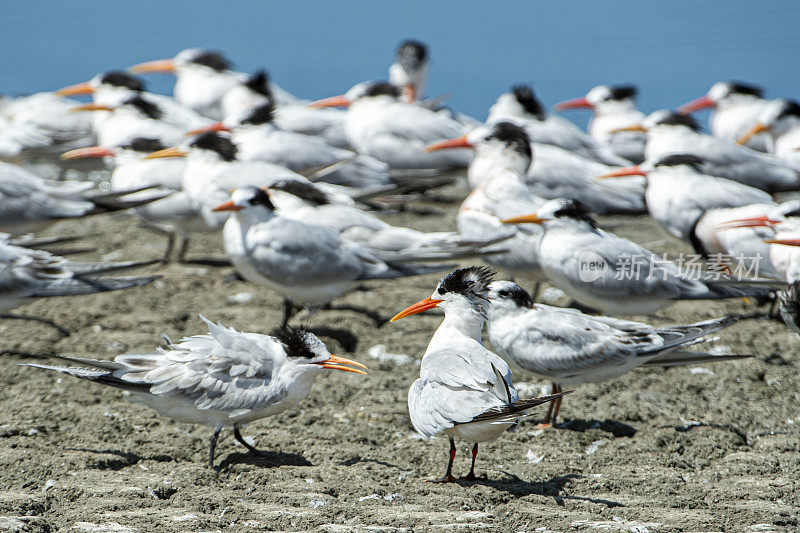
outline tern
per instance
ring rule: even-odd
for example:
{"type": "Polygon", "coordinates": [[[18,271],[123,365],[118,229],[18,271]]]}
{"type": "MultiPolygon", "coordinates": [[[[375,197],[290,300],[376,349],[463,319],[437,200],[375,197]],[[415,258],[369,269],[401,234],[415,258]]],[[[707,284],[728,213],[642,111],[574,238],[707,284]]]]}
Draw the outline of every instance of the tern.
{"type": "Polygon", "coordinates": [[[57,366],[31,363],[22,365],[59,372],[124,390],[130,400],[142,403],[163,415],[184,423],[201,424],[214,428],[209,445],[209,467],[213,467],[216,444],[222,427],[232,427],[236,440],[253,453],[263,453],[244,440],[240,432],[241,425],[294,408],[307,396],[317,376],[326,368],[364,374],[364,364],[330,354],[324,344],[310,332],[289,329],[277,330],[270,335],[240,332],[200,316],[209,326],[209,334],[187,337],[176,343],[149,353],[122,354],[110,361],[64,356],[53,356],[74,366],[57,366]]]}
{"type": "Polygon", "coordinates": [[[467,175],[470,185],[475,188],[512,168],[520,174],[530,192],[535,196],[546,199],[565,197],[575,198],[587,204],[596,212],[604,214],[621,213],[640,213],[646,211],[643,195],[644,183],[630,182],[625,183],[611,182],[600,183],[593,179],[600,173],[610,172],[613,168],[579,156],[553,145],[531,142],[526,129],[516,123],[502,121],[489,126],[481,126],[464,135],[429,145],[425,150],[432,151],[467,148],[475,149],[475,156],[469,166],[467,175]],[[529,145],[528,150],[503,150],[501,144],[485,142],[506,138],[520,140],[524,138],[529,145]]]}
{"type": "MultiPolygon", "coordinates": [[[[162,73],[174,73],[177,77],[173,93],[177,101],[193,109],[202,115],[220,121],[223,117],[222,102],[228,92],[233,89],[247,76],[231,70],[232,64],[224,55],[219,52],[195,48],[187,48],[171,59],[151,61],[135,65],[128,69],[135,73],[157,72],[162,73]]],[[[293,103],[296,98],[273,83],[271,89],[278,103],[293,103]]]]}
{"type": "Polygon", "coordinates": [[[504,220],[507,223],[528,223],[541,224],[544,229],[539,248],[539,261],[550,282],[582,304],[613,315],[650,314],[678,300],[733,298],[747,296],[763,296],[782,284],[766,280],[734,280],[722,275],[701,272],[696,276],[691,272],[683,272],[679,265],[629,240],[599,229],[586,205],[571,199],[548,200],[536,213],[504,220]]]}
{"type": "Polygon", "coordinates": [[[267,188],[243,187],[233,191],[229,200],[214,208],[215,212],[233,212],[224,225],[223,236],[225,250],[232,263],[246,280],[276,291],[284,297],[284,326],[292,315],[295,304],[311,307],[319,307],[357,286],[360,281],[375,279],[391,279],[440,271],[449,267],[441,265],[418,266],[414,261],[430,258],[423,252],[381,252],[342,238],[338,233],[314,224],[285,217],[277,213],[267,188]]]}
{"type": "Polygon", "coordinates": [[[189,132],[189,136],[211,131],[223,131],[232,132],[232,139],[237,146],[239,159],[247,161],[265,161],[277,164],[296,171],[317,167],[325,167],[339,163],[334,170],[325,174],[323,181],[355,187],[366,188],[390,184],[388,164],[373,158],[329,145],[319,137],[283,130],[274,122],[276,110],[272,102],[268,101],[238,115],[230,116],[224,120],[189,132]]]}
{"type": "Polygon", "coordinates": [[[401,89],[389,82],[361,82],[353,87],[344,95],[327,98],[313,103],[312,107],[347,107],[345,132],[350,143],[358,153],[368,155],[389,164],[391,169],[415,169],[448,170],[466,168],[472,156],[469,151],[462,150],[434,153],[427,152],[423,149],[432,143],[462,135],[468,132],[470,128],[453,117],[447,110],[437,111],[416,103],[409,103],[401,100],[401,89]]]}
{"type": "MultiPolygon", "coordinates": [[[[533,303],[533,299],[521,286],[509,281],[494,281],[488,287],[487,296],[490,301],[487,316],[487,332],[490,343],[498,352],[529,372],[553,382],[553,395],[561,392],[563,387],[571,388],[586,383],[599,383],[619,376],[641,366],[651,367],[655,366],[668,367],[722,361],[751,356],[721,355],[682,351],[685,347],[701,341],[703,337],[736,323],[739,319],[735,317],[722,318],[686,325],[657,328],[646,324],[607,317],[586,315],[575,309],[554,307],[533,303]]],[[[541,428],[555,426],[561,402],[560,398],[551,403],[551,411],[541,428]]]]}
{"type": "Polygon", "coordinates": [[[771,138],[770,152],[779,158],[800,169],[800,104],[796,100],[782,99],[768,101],[759,117],[758,121],[736,141],[741,145],[746,145],[753,136],[765,133],[771,138]]]}
{"type": "Polygon", "coordinates": [[[524,127],[533,142],[554,145],[575,154],[604,164],[617,166],[631,164],[628,160],[615,155],[608,147],[599,143],[568,120],[558,116],[548,114],[545,108],[535,95],[531,87],[521,84],[512,87],[511,91],[501,95],[491,107],[486,123],[490,125],[503,121],[515,122],[524,127]]]}
{"type": "Polygon", "coordinates": [[[590,90],[585,97],[576,98],[558,103],[553,108],[557,110],[588,108],[594,112],[588,128],[589,134],[598,142],[607,144],[615,154],[634,163],[641,163],[644,159],[644,153],[647,137],[642,132],[626,131],[618,131],[620,128],[638,124],[645,118],[644,114],[636,108],[636,97],[639,90],[633,85],[599,85],[590,90]]]}
{"type": "Polygon", "coordinates": [[[429,60],[427,46],[420,41],[409,39],[400,43],[396,51],[396,59],[389,68],[389,82],[396,86],[403,88],[406,100],[410,103],[416,102],[424,93],[425,85],[427,81],[428,67],[429,60]]]}
{"type": "Polygon", "coordinates": [[[503,359],[484,347],[480,339],[488,305],[488,287],[493,275],[487,267],[469,267],[455,270],[440,280],[432,295],[405,309],[393,317],[393,321],[437,307],[444,311],[445,318],[432,337],[421,361],[419,378],[411,385],[408,395],[408,406],[412,425],[418,433],[427,438],[443,432],[448,436],[450,444],[449,460],[445,474],[434,482],[453,482],[452,467],[456,452],[455,437],[472,444],[472,461],[469,474],[462,479],[475,481],[475,465],[479,443],[494,441],[521,421],[533,415],[532,408],[557,399],[566,393],[561,393],[528,400],[520,400],[512,382],[512,375],[508,365],[503,359]]]}
{"type": "MultiPolygon", "coordinates": [[[[732,140],[736,140],[755,124],[767,101],[763,97],[763,89],[755,85],[738,81],[716,82],[705,95],[681,106],[678,111],[683,114],[689,114],[700,110],[709,108],[713,109],[709,122],[712,133],[717,137],[732,140]]],[[[763,134],[747,139],[747,146],[752,149],[760,151],[767,151],[768,146],[766,138],[763,134]]]]}
{"type": "Polygon", "coordinates": [[[55,181],[43,179],[16,165],[0,162],[0,231],[16,235],[40,231],[48,227],[58,220],[111,212],[139,206],[159,198],[156,194],[143,199],[132,199],[125,196],[140,189],[104,192],[97,190],[94,183],[86,181],[55,181]]]}
{"type": "Polygon", "coordinates": [[[12,245],[5,239],[0,241],[0,312],[4,318],[32,319],[51,325],[68,336],[68,331],[51,322],[37,317],[9,315],[9,311],[34,299],[56,296],[85,295],[147,285],[161,276],[143,276],[109,277],[101,274],[149,265],[155,261],[105,262],[94,263],[72,262],[45,251],[12,245]]]}
{"type": "Polygon", "coordinates": [[[659,110],[650,114],[641,124],[619,129],[623,131],[633,130],[648,132],[648,140],[645,153],[647,160],[657,160],[668,154],[692,154],[704,160],[704,170],[711,175],[731,179],[769,192],[792,191],[800,189],[800,169],[772,155],[759,152],[737,145],[734,140],[715,137],[701,133],[697,122],[689,115],[682,115],[666,110],[659,110]]]}

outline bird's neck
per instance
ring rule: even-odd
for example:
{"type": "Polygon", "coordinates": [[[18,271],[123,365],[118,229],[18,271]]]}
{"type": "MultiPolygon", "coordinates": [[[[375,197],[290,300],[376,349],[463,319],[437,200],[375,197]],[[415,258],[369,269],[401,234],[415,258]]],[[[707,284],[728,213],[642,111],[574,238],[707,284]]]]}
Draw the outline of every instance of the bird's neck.
{"type": "Polygon", "coordinates": [[[454,344],[468,340],[476,341],[482,344],[481,337],[485,317],[476,311],[468,311],[470,312],[450,313],[446,313],[444,320],[432,337],[427,350],[429,352],[433,351],[442,347],[452,347],[454,344]]]}

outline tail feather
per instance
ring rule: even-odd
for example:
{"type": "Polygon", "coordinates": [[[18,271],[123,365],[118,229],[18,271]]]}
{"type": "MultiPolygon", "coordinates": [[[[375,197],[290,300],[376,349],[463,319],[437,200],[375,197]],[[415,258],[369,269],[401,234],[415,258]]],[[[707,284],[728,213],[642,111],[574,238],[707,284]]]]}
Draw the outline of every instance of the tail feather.
{"type": "Polygon", "coordinates": [[[154,259],[152,260],[116,262],[69,262],[65,267],[73,273],[78,275],[97,274],[111,272],[116,272],[150,265],[160,262],[154,259]]]}
{"type": "Polygon", "coordinates": [[[141,286],[148,284],[162,277],[155,275],[153,276],[104,277],[96,277],[92,276],[71,278],[62,280],[56,280],[46,287],[41,288],[29,297],[41,297],[64,296],[81,295],[112,291],[141,286]]]}
{"type": "Polygon", "coordinates": [[[663,352],[678,346],[692,344],[705,336],[725,328],[741,320],[741,315],[708,320],[686,325],[666,327],[656,329],[655,333],[665,339],[665,344],[640,353],[639,355],[644,356],[650,355],[654,352],[663,352]]]}
{"type": "Polygon", "coordinates": [[[526,412],[531,409],[540,405],[554,400],[574,391],[565,391],[560,393],[538,397],[533,399],[523,400],[519,400],[514,403],[490,409],[474,417],[470,422],[491,421],[499,423],[508,422],[512,422],[531,415],[526,412]]]}
{"type": "Polygon", "coordinates": [[[364,274],[356,280],[363,281],[377,279],[393,279],[403,277],[417,276],[446,271],[454,269],[458,265],[452,264],[443,264],[439,263],[427,265],[410,263],[409,264],[401,263],[396,264],[390,263],[391,268],[381,272],[364,274]]]}
{"type": "Polygon", "coordinates": [[[643,366],[648,367],[663,367],[667,368],[671,367],[720,362],[755,357],[751,354],[715,354],[703,352],[694,352],[679,350],[674,350],[654,358],[646,362],[643,366]]]}
{"type": "Polygon", "coordinates": [[[66,374],[83,379],[125,390],[134,391],[149,392],[150,385],[124,381],[114,376],[113,373],[106,370],[95,368],[85,368],[27,363],[21,363],[20,366],[26,366],[58,372],[66,374]]]}

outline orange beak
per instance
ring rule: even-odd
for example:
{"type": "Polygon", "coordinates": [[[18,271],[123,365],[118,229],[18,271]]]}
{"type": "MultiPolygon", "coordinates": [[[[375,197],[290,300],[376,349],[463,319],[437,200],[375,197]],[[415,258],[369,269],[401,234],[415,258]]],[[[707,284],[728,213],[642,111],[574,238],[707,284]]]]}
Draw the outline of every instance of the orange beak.
{"type": "Polygon", "coordinates": [[[345,108],[350,106],[352,102],[347,99],[345,95],[339,95],[315,101],[308,105],[313,108],[340,107],[344,107],[345,108]]]}
{"type": "Polygon", "coordinates": [[[610,130],[609,133],[632,132],[640,132],[647,133],[649,129],[640,124],[636,124],[628,126],[614,129],[610,130]]]}
{"type": "Polygon", "coordinates": [[[753,217],[732,220],[722,223],[717,226],[717,229],[721,230],[748,227],[771,227],[780,224],[780,221],[774,220],[765,215],[753,217]]]}
{"type": "Polygon", "coordinates": [[[111,149],[101,146],[93,146],[71,150],[63,153],[60,157],[63,160],[70,160],[86,158],[98,158],[114,156],[115,154],[111,149]]]}
{"type": "Polygon", "coordinates": [[[646,176],[647,172],[642,170],[639,166],[633,166],[629,167],[626,167],[609,172],[596,177],[595,179],[603,179],[619,177],[634,176],[646,176]]]}
{"type": "Polygon", "coordinates": [[[473,146],[467,139],[467,134],[459,137],[452,139],[442,141],[429,145],[424,148],[425,152],[431,152],[445,149],[462,148],[472,148],[473,146]]]}
{"type": "Polygon", "coordinates": [[[771,244],[775,244],[791,246],[800,247],[800,238],[774,238],[772,239],[765,239],[763,242],[771,244]]]}
{"type": "Polygon", "coordinates": [[[55,94],[62,96],[82,95],[93,94],[94,90],[89,84],[89,82],[82,82],[64,87],[58,90],[55,94]]]}
{"type": "Polygon", "coordinates": [[[328,360],[315,363],[311,363],[319,365],[323,368],[340,370],[345,371],[362,374],[366,374],[368,373],[346,365],[350,365],[366,369],[368,368],[364,365],[355,361],[341,357],[336,356],[331,354],[328,360]]]}
{"type": "Polygon", "coordinates": [[[593,109],[594,106],[587,101],[585,97],[581,97],[563,101],[558,103],[554,105],[554,109],[559,110],[575,109],[579,109],[584,108],[593,109]]]}
{"type": "Polygon", "coordinates": [[[412,315],[417,314],[436,307],[440,303],[444,300],[432,299],[428,297],[406,308],[391,318],[390,323],[412,315]]]}
{"type": "Polygon", "coordinates": [[[716,103],[707,96],[703,96],[681,106],[678,110],[679,114],[689,114],[706,108],[715,107],[716,103]]]}
{"type": "Polygon", "coordinates": [[[73,107],[69,109],[70,112],[93,111],[112,111],[115,109],[107,105],[98,104],[92,103],[88,103],[73,107]]]}
{"type": "Polygon", "coordinates": [[[158,60],[141,63],[133,66],[128,69],[130,71],[137,74],[146,73],[152,73],[156,72],[161,73],[173,73],[176,71],[174,63],[171,59],[165,59],[163,60],[158,60]]]}
{"type": "Polygon", "coordinates": [[[229,132],[230,128],[226,126],[220,121],[195,129],[184,134],[187,136],[192,136],[208,132],[229,132]]]}
{"type": "Polygon", "coordinates": [[[526,223],[541,224],[547,221],[549,219],[542,218],[534,213],[535,214],[524,215],[501,220],[502,223],[511,224],[519,224],[526,223]]]}
{"type": "Polygon", "coordinates": [[[762,123],[758,122],[753,126],[745,133],[736,140],[737,144],[742,145],[746,144],[752,137],[763,132],[766,132],[770,129],[762,123]]]}
{"type": "Polygon", "coordinates": [[[232,199],[228,201],[218,205],[211,210],[215,212],[230,211],[238,211],[244,208],[240,207],[242,206],[237,206],[232,199]]]}
{"type": "Polygon", "coordinates": [[[172,147],[147,154],[143,159],[155,159],[159,158],[180,157],[185,157],[188,153],[178,148],[172,147]]]}

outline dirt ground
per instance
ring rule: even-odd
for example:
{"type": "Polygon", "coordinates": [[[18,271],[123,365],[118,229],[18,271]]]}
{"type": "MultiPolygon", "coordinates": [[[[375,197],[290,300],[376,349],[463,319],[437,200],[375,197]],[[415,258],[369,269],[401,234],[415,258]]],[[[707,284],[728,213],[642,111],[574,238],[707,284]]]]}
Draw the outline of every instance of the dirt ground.
{"type": "MultiPolygon", "coordinates": [[[[429,313],[378,327],[372,318],[343,307],[367,307],[386,318],[433,291],[438,275],[373,284],[334,303],[338,308],[301,316],[300,321],[319,334],[334,353],[362,361],[370,367],[369,376],[331,372],[320,377],[300,409],[250,424],[244,431],[268,456],[252,457],[225,431],[217,450],[217,470],[206,467],[209,428],[178,424],[126,399],[120,391],[19,365],[51,352],[110,359],[125,351],[151,350],[160,344],[162,333],[174,339],[207,331],[198,314],[244,331],[267,332],[277,325],[282,310],[277,294],[234,278],[232,268],[172,264],[143,270],[161,274],[163,279],[148,287],[111,294],[36,301],[16,312],[49,318],[72,331],[69,337],[34,321],[0,320],[3,354],[0,359],[0,530],[21,531],[392,531],[396,530],[577,531],[797,531],[800,505],[800,339],[778,322],[750,318],[722,332],[708,349],[756,354],[752,359],[700,367],[636,371],[614,381],[581,387],[563,402],[561,428],[540,432],[531,422],[482,449],[476,470],[487,477],[473,484],[437,485],[425,482],[445,469],[447,440],[416,437],[407,416],[406,395],[419,370],[418,361],[441,317],[429,313]]],[[[118,215],[56,224],[44,234],[98,234],[87,240],[97,248],[80,259],[129,259],[160,256],[165,238],[140,228],[130,217],[118,215]]],[[[600,224],[662,252],[690,251],[646,217],[605,217],[600,224]]],[[[738,300],[726,302],[683,302],[643,319],[658,324],[689,322],[756,309],[738,300]]],[[[441,192],[446,201],[424,204],[439,214],[399,213],[386,219],[426,230],[451,226],[463,191],[453,188],[441,192]]],[[[223,255],[218,238],[211,236],[193,242],[189,258],[223,255]]],[[[535,396],[545,384],[518,370],[514,373],[522,396],[535,396]]],[[[461,444],[455,472],[467,473],[469,456],[461,444]]]]}

